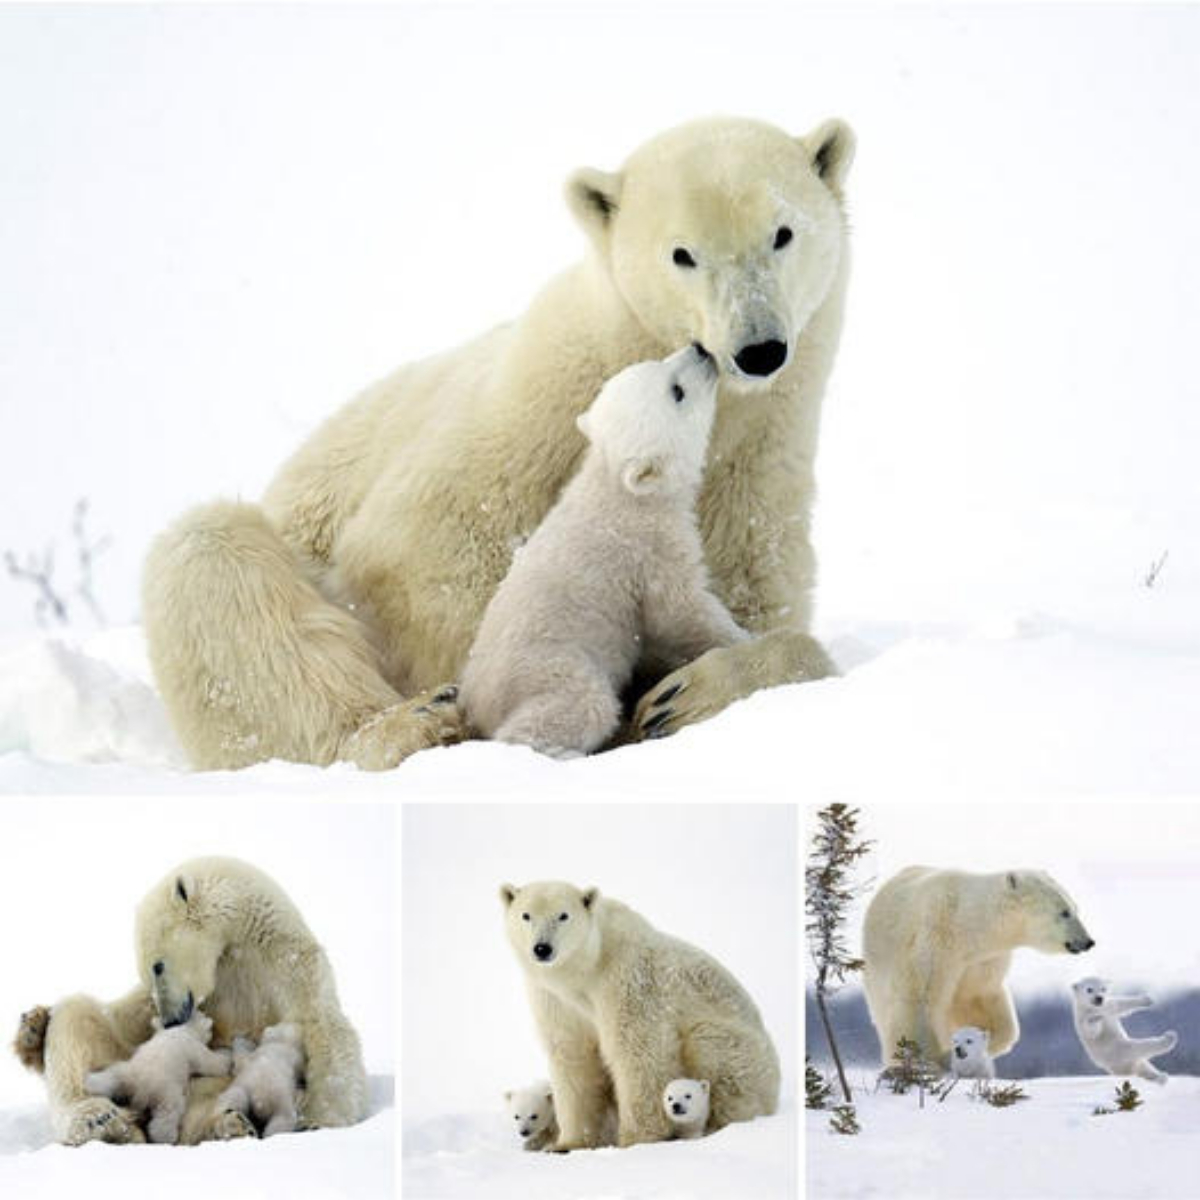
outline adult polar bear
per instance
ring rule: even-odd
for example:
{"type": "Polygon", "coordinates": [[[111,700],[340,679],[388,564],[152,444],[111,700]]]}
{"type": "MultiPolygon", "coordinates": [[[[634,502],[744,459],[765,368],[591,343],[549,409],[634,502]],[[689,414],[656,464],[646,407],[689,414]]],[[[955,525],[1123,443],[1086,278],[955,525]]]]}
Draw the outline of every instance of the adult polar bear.
{"type": "Polygon", "coordinates": [[[1045,953],[1082,953],[1095,946],[1073,903],[1059,884],[1043,871],[1024,870],[982,874],[917,866],[902,870],[880,887],[868,906],[863,926],[864,988],[885,1063],[893,1061],[901,1037],[915,1041],[930,1058],[948,1055],[954,1031],[972,1025],[988,1033],[990,1054],[1000,1056],[1016,1043],[1020,1027],[1005,981],[1013,950],[1024,945],[1045,953]]]}
{"type": "MultiPolygon", "coordinates": [[[[186,1021],[198,1006],[213,1020],[213,1045],[229,1046],[237,1034],[260,1038],[266,1027],[285,1022],[299,1027],[307,1060],[303,1120],[309,1126],[345,1126],[367,1115],[367,1083],[358,1037],[340,1008],[331,965],[291,900],[270,878],[249,864],[230,858],[202,858],[182,864],[149,892],[136,911],[136,946],[141,983],[118,1001],[106,1005],[83,995],[68,997],[50,1010],[36,1009],[24,1016],[15,1047],[25,1064],[44,1071],[56,1134],[64,1143],[76,1145],[89,1141],[141,1142],[144,1136],[126,1111],[107,1098],[88,1095],[83,1084],[88,1073],[126,1058],[153,1034],[152,1018],[156,1013],[167,1026],[186,1021]]],[[[229,1082],[228,1078],[193,1079],[179,1140],[189,1144],[253,1132],[243,1114],[223,1112],[215,1101],[229,1082]]]]}
{"type": "Polygon", "coordinates": [[[663,1088],[672,1080],[689,1075],[710,1082],[709,1133],[732,1123],[776,1112],[781,1072],[776,1051],[753,1001],[730,972],[705,952],[659,931],[624,904],[563,882],[541,881],[520,887],[501,886],[508,939],[524,972],[532,1011],[549,1057],[561,1151],[607,1145],[615,1108],[618,1142],[622,1147],[670,1138],[674,1127],[662,1104],[663,1088]]]}
{"type": "Polygon", "coordinates": [[[815,568],[809,533],[820,404],[840,334],[848,260],[842,186],[853,155],[853,134],[837,120],[798,140],[762,122],[721,118],[685,125],[645,144],[616,175],[581,169],[567,184],[569,205],[593,242],[593,254],[546,286],[521,318],[447,354],[406,367],[372,387],[327,421],[285,466],[259,506],[221,502],[189,512],[158,540],[146,565],[143,612],[152,661],[172,722],[192,762],[200,768],[235,768],[273,757],[324,764],[341,758],[375,770],[392,766],[411,751],[461,737],[461,721],[444,683],[457,680],[487,603],[508,569],[513,549],[539,525],[585,450],[574,421],[616,371],[698,340],[716,357],[723,374],[698,515],[715,592],[754,641],[714,650],[674,672],[643,696],[633,721],[635,738],[653,711],[656,735],[704,718],[757,688],[826,675],[831,663],[808,633],[815,568]]]}

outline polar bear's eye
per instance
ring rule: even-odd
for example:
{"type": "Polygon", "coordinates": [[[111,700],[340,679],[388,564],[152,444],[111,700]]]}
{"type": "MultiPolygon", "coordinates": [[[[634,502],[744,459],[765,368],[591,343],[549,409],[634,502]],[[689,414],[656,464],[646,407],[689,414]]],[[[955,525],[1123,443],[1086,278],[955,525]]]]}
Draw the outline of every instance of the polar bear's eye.
{"type": "Polygon", "coordinates": [[[682,402],[685,397],[685,391],[678,383],[672,384],[672,394],[676,403],[682,402]]]}
{"type": "Polygon", "coordinates": [[[569,914],[565,912],[559,914],[559,921],[565,921],[569,919],[569,914]]]}
{"type": "Polygon", "coordinates": [[[1070,913],[1068,910],[1064,910],[1060,915],[1064,919],[1070,919],[1070,913]]]}
{"type": "Polygon", "coordinates": [[[787,246],[793,239],[793,232],[788,226],[781,226],[776,232],[774,242],[774,250],[780,250],[787,246]]]}
{"type": "Polygon", "coordinates": [[[673,252],[672,257],[674,264],[682,268],[690,269],[696,266],[696,261],[690,252],[685,247],[676,247],[673,252]]]}
{"type": "Polygon", "coordinates": [[[522,913],[522,919],[527,922],[531,919],[529,913],[522,913]]]}

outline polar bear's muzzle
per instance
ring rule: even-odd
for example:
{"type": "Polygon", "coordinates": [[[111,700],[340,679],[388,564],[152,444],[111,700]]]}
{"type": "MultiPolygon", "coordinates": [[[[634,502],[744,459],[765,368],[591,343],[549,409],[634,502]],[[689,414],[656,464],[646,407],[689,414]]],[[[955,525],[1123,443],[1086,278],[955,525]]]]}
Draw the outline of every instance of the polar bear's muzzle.
{"type": "Polygon", "coordinates": [[[968,1055],[966,1050],[963,1046],[959,1046],[954,1049],[955,1056],[960,1059],[966,1059],[968,1055]]]}
{"type": "Polygon", "coordinates": [[[155,995],[155,1002],[164,1028],[170,1028],[185,1024],[190,1020],[195,1010],[195,1006],[193,993],[189,991],[181,1004],[175,1006],[173,1010],[169,1010],[164,1000],[157,991],[155,995]]]}
{"type": "Polygon", "coordinates": [[[1086,937],[1073,939],[1066,942],[1064,947],[1072,954],[1078,954],[1083,953],[1093,948],[1095,944],[1094,940],[1089,937],[1085,936],[1086,937]]]}

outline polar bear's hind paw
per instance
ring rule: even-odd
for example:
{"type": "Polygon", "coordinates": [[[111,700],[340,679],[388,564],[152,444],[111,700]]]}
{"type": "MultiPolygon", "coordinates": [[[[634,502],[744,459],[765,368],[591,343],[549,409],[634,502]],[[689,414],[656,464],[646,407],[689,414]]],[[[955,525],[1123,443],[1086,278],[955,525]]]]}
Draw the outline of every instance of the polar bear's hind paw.
{"type": "Polygon", "coordinates": [[[132,1117],[107,1098],[97,1097],[82,1102],[75,1107],[63,1142],[71,1146],[80,1146],[92,1141],[100,1141],[112,1144],[132,1144],[145,1142],[145,1136],[132,1117]]]}

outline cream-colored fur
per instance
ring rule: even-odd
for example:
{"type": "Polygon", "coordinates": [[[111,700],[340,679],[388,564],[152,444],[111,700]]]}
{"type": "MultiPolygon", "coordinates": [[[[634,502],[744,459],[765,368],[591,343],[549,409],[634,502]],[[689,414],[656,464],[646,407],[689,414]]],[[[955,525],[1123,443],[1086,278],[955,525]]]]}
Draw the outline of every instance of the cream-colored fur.
{"type": "Polygon", "coordinates": [[[505,1092],[506,1109],[525,1151],[535,1152],[552,1150],[557,1143],[559,1131],[556,1118],[552,1086],[548,1082],[540,1081],[528,1087],[505,1092]]]}
{"type": "Polygon", "coordinates": [[[710,1085],[707,1080],[677,1079],[667,1084],[662,1093],[663,1107],[677,1138],[688,1140],[702,1137],[706,1131],[710,1106],[710,1085]]]}
{"type": "Polygon", "coordinates": [[[1019,1036],[1017,1017],[1005,981],[1013,950],[1024,945],[1048,953],[1081,953],[1094,945],[1065,891],[1044,872],[1027,870],[983,874],[910,866],[882,884],[867,908],[863,929],[864,987],[885,1063],[894,1062],[896,1046],[902,1036],[916,1041],[925,1055],[946,1062],[954,1030],[970,1024],[988,1032],[991,1053],[997,1057],[1012,1048],[1019,1036]]]}
{"type": "Polygon", "coordinates": [[[663,1080],[691,1075],[712,1081],[711,1130],[776,1111],[780,1078],[777,1054],[754,1003],[730,973],[706,953],[656,930],[624,904],[565,883],[540,881],[521,888],[501,887],[508,938],[525,974],[532,1012],[549,1057],[560,1137],[556,1149],[569,1150],[604,1145],[615,1107],[619,1146],[665,1140],[673,1130],[662,1104],[663,1080]]]}
{"type": "MultiPolygon", "coordinates": [[[[122,999],[107,1005],[86,996],[73,996],[54,1006],[45,1036],[44,1070],[56,1135],[65,1143],[142,1140],[131,1114],[106,1098],[89,1096],[84,1083],[88,1074],[130,1056],[151,1037],[153,1016],[167,1023],[186,1019],[199,1008],[213,1020],[215,1045],[228,1046],[237,1034],[259,1037],[267,1026],[288,1021],[300,1029],[307,1060],[307,1083],[302,1118],[308,1127],[349,1125],[367,1113],[367,1086],[358,1037],[340,1009],[330,962],[287,895],[260,870],[232,858],[202,858],[185,863],[165,877],[138,906],[135,944],[141,983],[122,999]]],[[[220,1110],[216,1102],[230,1079],[194,1079],[180,1136],[183,1144],[254,1133],[245,1117],[220,1110]]]]}
{"type": "Polygon", "coordinates": [[[283,468],[259,506],[222,502],[189,512],[158,540],[146,564],[143,612],[154,670],[174,725],[195,766],[233,768],[274,757],[320,763],[346,758],[371,768],[389,767],[414,750],[463,736],[453,703],[430,704],[434,689],[458,678],[488,601],[508,571],[514,549],[534,532],[577,466],[586,445],[574,423],[607,379],[623,368],[698,340],[716,355],[722,375],[706,474],[698,502],[699,522],[715,592],[755,641],[716,649],[671,674],[643,697],[632,731],[664,733],[709,716],[758,688],[826,675],[831,663],[808,633],[815,568],[809,533],[821,398],[838,343],[849,260],[842,188],[853,154],[853,137],[841,122],[827,122],[803,139],[754,121],[711,118],[670,131],[641,147],[618,174],[581,170],[568,182],[568,202],[593,243],[589,258],[549,283],[521,318],[448,353],[407,366],[363,393],[325,423],[283,468]],[[774,344],[787,355],[769,375],[746,376],[736,359],[761,372],[774,344]]]}
{"type": "Polygon", "coordinates": [[[693,509],[715,406],[717,370],[706,353],[689,347],[665,360],[629,366],[608,382],[578,423],[591,444],[578,473],[528,543],[516,553],[511,570],[490,602],[465,667],[459,701],[471,727],[487,737],[526,744],[556,757],[584,754],[603,746],[619,728],[621,695],[640,660],[670,671],[715,647],[733,645],[748,638],[710,591],[693,509]]]}
{"type": "Polygon", "coordinates": [[[951,1040],[950,1069],[955,1078],[990,1080],[995,1078],[995,1068],[989,1049],[989,1035],[987,1031],[973,1026],[965,1026],[954,1031],[951,1040]]]}
{"type": "Polygon", "coordinates": [[[1147,995],[1120,996],[1110,994],[1108,982],[1096,977],[1088,977],[1072,985],[1073,1014],[1076,1032],[1087,1054],[1096,1065],[1114,1075],[1136,1076],[1163,1085],[1170,1077],[1151,1063],[1152,1058],[1169,1053],[1179,1041],[1174,1030],[1150,1038],[1130,1038],[1122,1026],[1121,1018],[1134,1012],[1152,1007],[1153,1001],[1147,995]]]}
{"type": "Polygon", "coordinates": [[[146,1134],[150,1143],[173,1144],[178,1140],[182,1119],[187,1107],[188,1084],[193,1076],[227,1076],[231,1068],[230,1051],[209,1049],[208,1043],[212,1032],[212,1020],[196,1009],[187,1021],[167,1028],[156,1020],[154,1035],[140,1046],[129,1060],[115,1063],[87,1076],[84,1087],[90,1095],[107,1097],[147,1121],[146,1134]]]}
{"type": "Polygon", "coordinates": [[[294,1131],[298,1124],[299,1089],[304,1067],[304,1052],[300,1029],[295,1024],[286,1023],[268,1027],[263,1032],[261,1042],[256,1046],[250,1038],[236,1037],[233,1046],[233,1081],[217,1100],[218,1109],[224,1112],[235,1112],[252,1119],[263,1137],[294,1131]]]}

